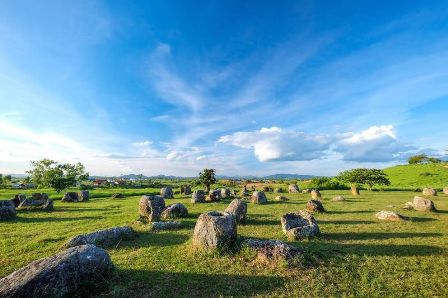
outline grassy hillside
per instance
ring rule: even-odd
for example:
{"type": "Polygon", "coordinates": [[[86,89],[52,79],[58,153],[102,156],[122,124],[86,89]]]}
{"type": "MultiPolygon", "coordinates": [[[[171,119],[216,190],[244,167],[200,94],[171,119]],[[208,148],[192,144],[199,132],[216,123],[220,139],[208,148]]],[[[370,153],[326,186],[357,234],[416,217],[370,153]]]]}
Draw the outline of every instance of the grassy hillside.
{"type": "MultiPolygon", "coordinates": [[[[328,213],[315,215],[322,233],[319,237],[306,241],[293,241],[289,243],[302,247],[305,251],[301,264],[290,268],[280,265],[269,266],[257,262],[243,254],[205,255],[192,253],[191,238],[195,223],[200,213],[211,210],[224,210],[229,203],[229,199],[214,203],[191,204],[189,198],[178,195],[166,203],[183,202],[189,210],[189,217],[182,220],[184,228],[174,231],[158,232],[150,231],[148,226],[136,222],[139,196],[134,194],[124,199],[115,200],[106,195],[106,190],[93,190],[91,202],[81,203],[67,203],[55,201],[55,212],[19,212],[16,220],[0,223],[0,278],[38,258],[49,256],[60,251],[68,238],[78,234],[130,223],[139,234],[135,240],[121,242],[108,250],[116,267],[116,271],[102,297],[197,297],[243,296],[250,297],[319,297],[326,296],[389,297],[448,297],[446,269],[448,265],[448,195],[443,194],[433,198],[439,213],[430,213],[402,210],[401,206],[413,197],[415,193],[402,191],[364,192],[358,197],[351,196],[348,191],[323,191],[323,202],[328,213]],[[395,210],[412,219],[406,222],[379,222],[373,215],[380,210],[395,210]],[[342,194],[348,199],[344,202],[332,202],[331,198],[337,194],[342,194]]],[[[283,214],[303,209],[309,198],[309,194],[284,194],[291,200],[284,202],[273,202],[274,193],[268,193],[269,204],[263,205],[248,204],[248,222],[238,227],[238,235],[240,240],[248,237],[287,240],[281,229],[279,217],[283,214]]],[[[147,189],[146,192],[156,193],[159,189],[147,189]]],[[[9,194],[0,194],[4,199],[9,194]]]]}
{"type": "Polygon", "coordinates": [[[413,188],[432,187],[441,189],[442,188],[448,186],[448,163],[442,163],[440,164],[424,164],[402,165],[391,167],[384,170],[390,178],[392,188],[413,188]]]}

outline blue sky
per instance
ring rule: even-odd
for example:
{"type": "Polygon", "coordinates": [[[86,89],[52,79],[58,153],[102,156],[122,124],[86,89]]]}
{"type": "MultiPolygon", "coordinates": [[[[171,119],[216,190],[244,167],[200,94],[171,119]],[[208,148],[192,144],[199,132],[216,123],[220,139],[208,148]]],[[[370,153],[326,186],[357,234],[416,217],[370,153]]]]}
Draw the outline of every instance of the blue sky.
{"type": "Polygon", "coordinates": [[[356,167],[384,167],[402,162],[410,155],[420,151],[442,156],[448,148],[448,4],[442,1],[307,1],[116,1],[0,1],[0,173],[22,173],[29,168],[29,161],[46,157],[66,162],[82,161],[91,174],[116,175],[129,173],[187,175],[195,175],[204,167],[214,167],[220,175],[264,175],[278,173],[333,175],[341,170],[356,167]]]}

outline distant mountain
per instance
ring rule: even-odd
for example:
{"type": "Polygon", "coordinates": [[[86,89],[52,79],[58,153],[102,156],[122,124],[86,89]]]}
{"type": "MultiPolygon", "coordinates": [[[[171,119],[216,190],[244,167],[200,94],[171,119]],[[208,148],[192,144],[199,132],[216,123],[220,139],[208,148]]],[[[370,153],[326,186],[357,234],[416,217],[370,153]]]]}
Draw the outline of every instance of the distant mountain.
{"type": "MultiPolygon", "coordinates": [[[[274,175],[263,176],[263,177],[251,175],[245,176],[236,176],[220,175],[216,175],[216,179],[263,179],[267,180],[284,179],[310,179],[316,176],[311,175],[287,174],[272,174],[274,175]]],[[[175,176],[159,174],[161,175],[150,176],[135,174],[125,174],[127,175],[115,176],[90,176],[90,179],[104,179],[108,178],[127,179],[169,179],[167,180],[174,179],[193,179],[198,177],[175,176]]]]}
{"type": "Polygon", "coordinates": [[[265,179],[310,179],[316,176],[310,175],[309,175],[291,174],[275,174],[271,175],[262,177],[265,179]]]}

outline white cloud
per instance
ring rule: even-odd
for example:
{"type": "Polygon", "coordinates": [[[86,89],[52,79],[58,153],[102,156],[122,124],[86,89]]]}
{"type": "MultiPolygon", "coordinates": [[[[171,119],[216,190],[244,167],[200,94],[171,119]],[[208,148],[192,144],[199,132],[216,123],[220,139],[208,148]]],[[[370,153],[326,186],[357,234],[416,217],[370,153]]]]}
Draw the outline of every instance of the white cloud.
{"type": "Polygon", "coordinates": [[[307,135],[303,132],[291,131],[284,131],[277,127],[263,128],[258,131],[248,132],[238,132],[231,135],[222,136],[218,141],[222,143],[229,143],[236,146],[244,148],[253,148],[255,156],[261,161],[288,161],[311,160],[321,158],[329,148],[331,138],[327,136],[307,135]]]}
{"type": "Polygon", "coordinates": [[[380,126],[373,126],[359,133],[351,133],[345,134],[346,137],[337,142],[334,147],[334,150],[342,154],[344,160],[348,161],[369,162],[386,162],[401,159],[406,156],[406,153],[415,148],[401,142],[397,139],[395,130],[392,125],[384,125],[380,126]]]}
{"type": "Polygon", "coordinates": [[[263,128],[258,131],[246,132],[238,132],[231,135],[222,136],[218,141],[222,143],[229,143],[237,147],[253,149],[254,153],[258,160],[263,162],[270,161],[304,161],[325,158],[331,153],[338,153],[342,155],[342,159],[347,161],[368,162],[385,162],[402,159],[409,151],[415,149],[414,147],[404,144],[398,140],[393,126],[389,125],[383,125],[381,126],[373,126],[359,133],[346,133],[334,136],[324,135],[323,136],[307,134],[303,132],[283,130],[277,127],[263,128]]]}

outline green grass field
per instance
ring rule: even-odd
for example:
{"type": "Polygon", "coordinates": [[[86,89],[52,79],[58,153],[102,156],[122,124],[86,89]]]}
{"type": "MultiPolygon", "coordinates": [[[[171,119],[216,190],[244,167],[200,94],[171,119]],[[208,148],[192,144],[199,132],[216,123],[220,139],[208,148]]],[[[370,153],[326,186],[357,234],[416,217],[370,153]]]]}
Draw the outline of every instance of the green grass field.
{"type": "Polygon", "coordinates": [[[430,163],[426,164],[400,165],[384,169],[384,172],[389,176],[391,183],[390,188],[408,189],[426,187],[431,187],[440,189],[444,187],[448,186],[448,163],[430,163]]]}
{"type": "MultiPolygon", "coordinates": [[[[114,191],[95,191],[90,202],[82,203],[63,203],[56,200],[54,212],[19,212],[16,221],[0,222],[0,278],[33,261],[59,252],[68,238],[78,234],[111,227],[131,224],[139,234],[134,240],[121,242],[117,247],[108,249],[116,269],[113,279],[105,282],[108,288],[100,295],[109,297],[234,296],[270,296],[274,297],[311,296],[417,297],[448,296],[448,194],[432,198],[440,212],[430,214],[402,210],[403,203],[411,200],[416,193],[397,191],[363,193],[358,197],[353,197],[346,191],[323,191],[323,201],[328,213],[316,215],[322,234],[312,240],[288,242],[306,249],[300,264],[290,267],[280,264],[267,265],[256,262],[246,254],[234,253],[219,255],[206,255],[194,253],[190,248],[191,238],[196,219],[201,212],[225,209],[230,200],[193,205],[188,198],[169,199],[166,203],[183,202],[188,208],[191,216],[182,220],[184,228],[176,231],[152,232],[147,225],[137,223],[137,208],[139,197],[134,189],[125,199],[112,199],[108,197],[114,191]],[[408,223],[380,222],[373,216],[379,210],[395,210],[412,218],[408,223]],[[331,198],[337,194],[346,195],[347,202],[330,202],[331,198]]],[[[248,204],[248,219],[245,225],[238,226],[238,238],[257,238],[287,240],[281,229],[279,218],[283,214],[304,208],[310,194],[285,194],[290,200],[286,202],[271,201],[276,194],[269,193],[270,203],[265,205],[248,204]]],[[[159,190],[137,190],[142,193],[155,193],[159,190]]],[[[3,193],[0,197],[7,198],[11,194],[3,193]]]]}

